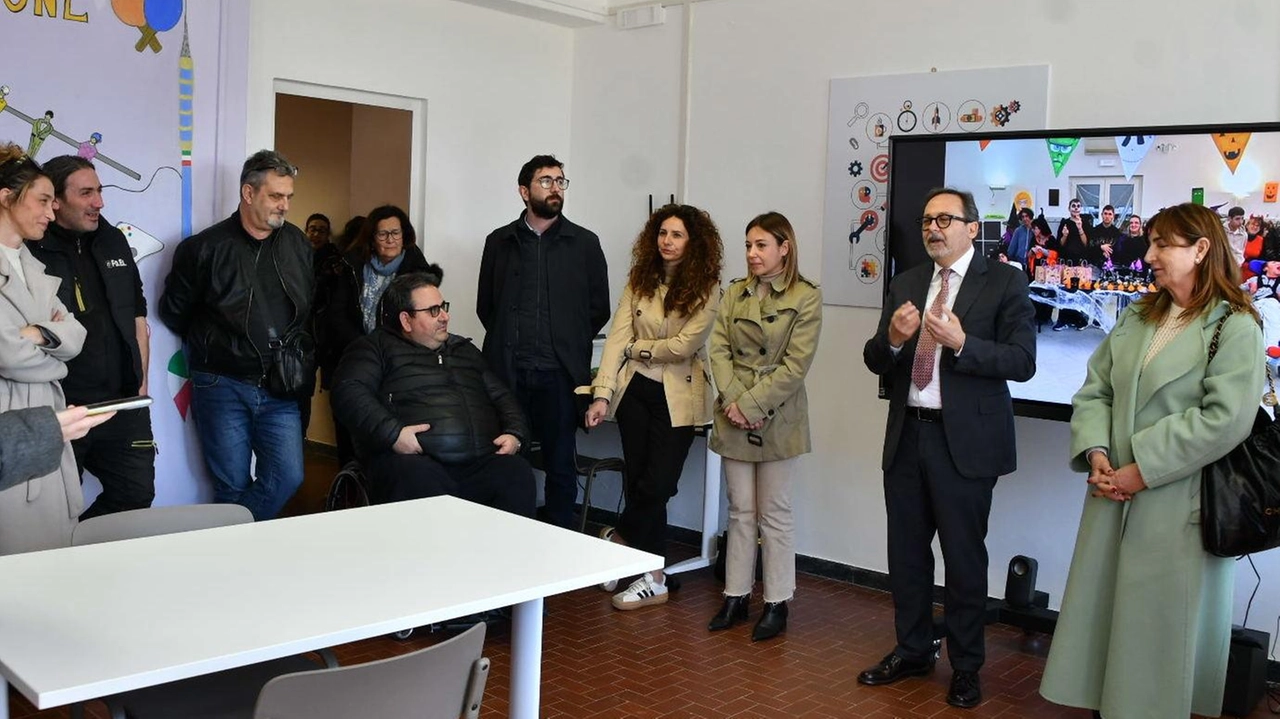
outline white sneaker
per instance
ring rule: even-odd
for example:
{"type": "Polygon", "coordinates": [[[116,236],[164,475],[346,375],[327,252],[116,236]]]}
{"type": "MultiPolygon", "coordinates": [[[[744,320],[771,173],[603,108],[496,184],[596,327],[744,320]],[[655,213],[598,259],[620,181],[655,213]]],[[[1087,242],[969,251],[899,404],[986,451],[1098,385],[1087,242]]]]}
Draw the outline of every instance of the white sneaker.
{"type": "MultiPolygon", "coordinates": [[[[611,526],[604,526],[599,533],[599,537],[606,541],[612,541],[615,532],[615,528],[611,526]]],[[[618,584],[618,579],[614,579],[602,583],[598,585],[601,590],[610,593],[615,592],[618,584]]]]}
{"type": "Polygon", "coordinates": [[[615,594],[612,598],[612,603],[615,608],[621,610],[631,610],[667,602],[669,594],[665,583],[657,583],[651,573],[646,573],[631,584],[625,591],[615,594]]]}

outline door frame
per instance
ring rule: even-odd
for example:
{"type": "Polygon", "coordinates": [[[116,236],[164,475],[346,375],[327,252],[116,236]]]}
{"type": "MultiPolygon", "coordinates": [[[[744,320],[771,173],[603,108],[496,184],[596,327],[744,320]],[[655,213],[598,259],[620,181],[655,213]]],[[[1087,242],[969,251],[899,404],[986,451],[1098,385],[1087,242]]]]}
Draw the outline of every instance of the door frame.
{"type": "Polygon", "coordinates": [[[409,184],[409,206],[407,210],[411,223],[417,227],[423,227],[426,212],[425,203],[425,186],[427,119],[427,99],[366,91],[357,89],[277,78],[273,82],[273,113],[277,94],[286,94],[326,100],[359,104],[409,111],[412,115],[411,124],[411,162],[409,184]]]}

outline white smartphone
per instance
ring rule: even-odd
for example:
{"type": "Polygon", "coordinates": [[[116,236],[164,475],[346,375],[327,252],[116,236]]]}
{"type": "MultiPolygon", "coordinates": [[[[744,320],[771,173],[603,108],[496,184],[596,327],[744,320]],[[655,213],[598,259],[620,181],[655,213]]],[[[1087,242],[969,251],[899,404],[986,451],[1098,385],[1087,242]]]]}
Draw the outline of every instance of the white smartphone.
{"type": "Polygon", "coordinates": [[[142,396],[118,399],[85,405],[89,416],[110,412],[135,409],[147,407],[151,405],[153,400],[150,396],[142,396]]]}

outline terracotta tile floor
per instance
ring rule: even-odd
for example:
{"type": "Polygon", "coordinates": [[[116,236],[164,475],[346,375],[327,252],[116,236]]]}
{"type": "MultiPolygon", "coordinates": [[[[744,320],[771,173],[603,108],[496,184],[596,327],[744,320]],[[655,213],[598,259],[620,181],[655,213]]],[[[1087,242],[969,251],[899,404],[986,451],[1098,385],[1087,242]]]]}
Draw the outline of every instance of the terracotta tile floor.
{"type": "MultiPolygon", "coordinates": [[[[698,718],[779,719],[785,717],[900,719],[926,717],[1088,719],[1090,712],[1053,706],[1038,696],[1037,689],[1050,638],[999,625],[987,628],[988,660],[982,674],[985,703],[970,711],[950,708],[944,699],[951,672],[943,660],[934,675],[874,689],[856,684],[856,672],[876,662],[893,645],[891,611],[888,594],[802,574],[787,632],[777,640],[754,646],[749,640],[750,624],[711,635],[704,626],[720,604],[719,585],[708,569],[683,575],[683,585],[666,605],[624,613],[613,610],[606,593],[590,588],[546,600],[543,676],[543,718],[557,719],[689,717],[698,718]]],[[[486,653],[493,661],[482,716],[507,716],[510,638],[506,625],[490,627],[486,653]]],[[[430,645],[444,635],[419,632],[407,641],[379,638],[341,646],[336,653],[343,664],[383,658],[430,645]]],[[[37,712],[20,696],[11,692],[10,707],[14,719],[68,717],[66,709],[37,712]]],[[[87,716],[106,719],[102,704],[91,704],[87,716]]],[[[1271,716],[1263,703],[1248,719],[1271,716]]]]}

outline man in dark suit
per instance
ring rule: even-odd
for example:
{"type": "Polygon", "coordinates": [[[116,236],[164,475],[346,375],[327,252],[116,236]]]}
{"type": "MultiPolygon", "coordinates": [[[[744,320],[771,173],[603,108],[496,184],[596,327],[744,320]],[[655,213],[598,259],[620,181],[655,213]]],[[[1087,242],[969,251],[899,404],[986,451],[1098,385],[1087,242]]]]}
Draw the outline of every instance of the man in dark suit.
{"type": "Polygon", "coordinates": [[[1012,266],[989,261],[972,249],[979,227],[979,215],[971,193],[945,188],[929,192],[920,222],[926,252],[933,262],[918,264],[893,278],[877,332],[864,346],[864,364],[884,380],[890,399],[883,463],[888,529],[888,569],[895,610],[896,647],[880,663],[857,676],[861,684],[880,685],[931,672],[934,664],[932,605],[934,571],[933,536],[938,534],[945,564],[945,617],[948,654],[953,670],[947,703],[968,709],[982,702],[978,672],[984,661],[984,611],[986,602],[988,558],[985,544],[992,494],[997,477],[1014,471],[1016,463],[1013,411],[1007,381],[1027,381],[1035,372],[1034,314],[1025,274],[1012,266]]]}

